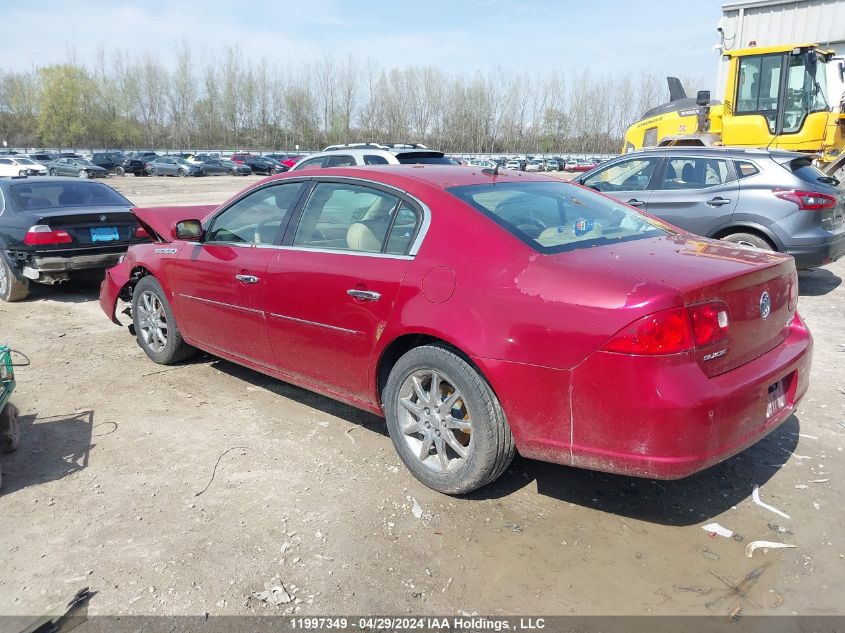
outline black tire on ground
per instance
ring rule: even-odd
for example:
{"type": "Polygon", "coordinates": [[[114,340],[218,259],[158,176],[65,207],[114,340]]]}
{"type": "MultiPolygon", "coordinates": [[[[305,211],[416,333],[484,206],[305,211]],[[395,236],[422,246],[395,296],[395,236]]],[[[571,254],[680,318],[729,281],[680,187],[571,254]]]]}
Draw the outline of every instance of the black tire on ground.
{"type": "Polygon", "coordinates": [[[446,347],[428,345],[412,349],[399,359],[392,369],[382,395],[389,434],[401,459],[416,478],[429,487],[442,493],[454,495],[469,493],[497,479],[511,463],[515,453],[514,441],[504,413],[492,389],[476,369],[446,347]],[[402,388],[408,378],[419,372],[428,372],[433,370],[461,392],[463,404],[470,415],[471,427],[467,458],[455,470],[439,471],[425,465],[411,447],[400,427],[399,411],[402,388]]]}
{"type": "Polygon", "coordinates": [[[0,255],[0,301],[9,302],[19,301],[25,299],[28,293],[29,285],[29,280],[25,278],[19,279],[10,268],[6,261],[0,255]]]}
{"type": "Polygon", "coordinates": [[[765,250],[776,250],[768,240],[755,234],[740,232],[724,235],[721,240],[749,246],[753,246],[765,250]]]}
{"type": "Polygon", "coordinates": [[[57,175],[57,171],[55,168],[51,168],[48,172],[50,176],[55,176],[57,175]]]}
{"type": "Polygon", "coordinates": [[[188,174],[187,170],[183,169],[179,169],[181,170],[178,170],[178,176],[181,177],[186,177],[188,174]]]}
{"type": "Polygon", "coordinates": [[[229,176],[234,176],[236,175],[236,171],[233,169],[229,169],[227,173],[228,173],[229,176]]]}
{"type": "Polygon", "coordinates": [[[135,287],[132,299],[132,310],[133,322],[137,343],[154,362],[165,365],[174,364],[186,360],[194,355],[197,350],[183,340],[173,315],[172,309],[160,284],[153,276],[146,276],[141,279],[135,287]],[[141,312],[138,307],[145,293],[150,293],[158,299],[162,307],[167,327],[166,334],[166,343],[162,350],[155,350],[146,342],[141,325],[141,312]]]}
{"type": "Polygon", "coordinates": [[[156,169],[153,168],[148,170],[149,176],[154,177],[155,177],[158,175],[156,169]]]}
{"type": "Polygon", "coordinates": [[[114,170],[114,174],[118,176],[125,176],[125,169],[121,166],[116,166],[114,170]]]}
{"type": "Polygon", "coordinates": [[[0,452],[7,453],[17,450],[20,444],[19,428],[18,423],[18,412],[16,407],[12,403],[7,403],[0,412],[0,452]]]}

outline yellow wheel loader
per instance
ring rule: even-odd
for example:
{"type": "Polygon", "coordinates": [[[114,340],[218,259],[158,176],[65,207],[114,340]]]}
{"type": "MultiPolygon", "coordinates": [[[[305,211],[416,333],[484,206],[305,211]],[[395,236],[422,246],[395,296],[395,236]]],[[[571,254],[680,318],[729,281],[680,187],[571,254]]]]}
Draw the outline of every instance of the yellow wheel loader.
{"type": "MultiPolygon", "coordinates": [[[[681,145],[716,145],[781,149],[811,153],[815,156],[820,169],[831,175],[845,169],[845,93],[835,105],[828,102],[826,65],[831,62],[835,52],[823,49],[814,44],[756,47],[724,51],[723,60],[728,68],[723,101],[711,101],[709,91],[699,91],[696,98],[687,97],[679,79],[669,76],[670,101],[647,112],[626,130],[623,153],[648,147],[681,145]]],[[[838,59],[838,76],[832,75],[841,83],[845,83],[845,68],[838,59]]]]}

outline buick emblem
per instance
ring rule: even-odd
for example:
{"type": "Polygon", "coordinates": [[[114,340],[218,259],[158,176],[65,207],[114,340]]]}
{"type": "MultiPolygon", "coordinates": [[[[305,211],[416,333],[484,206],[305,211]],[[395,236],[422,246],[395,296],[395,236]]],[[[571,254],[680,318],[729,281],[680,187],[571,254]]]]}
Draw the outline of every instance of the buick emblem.
{"type": "Polygon", "coordinates": [[[764,291],[761,295],[759,304],[760,314],[763,319],[766,319],[770,315],[771,309],[771,301],[768,292],[764,291]]]}
{"type": "Polygon", "coordinates": [[[105,215],[100,215],[99,217],[99,221],[101,222],[105,222],[107,220],[107,216],[105,215]]]}

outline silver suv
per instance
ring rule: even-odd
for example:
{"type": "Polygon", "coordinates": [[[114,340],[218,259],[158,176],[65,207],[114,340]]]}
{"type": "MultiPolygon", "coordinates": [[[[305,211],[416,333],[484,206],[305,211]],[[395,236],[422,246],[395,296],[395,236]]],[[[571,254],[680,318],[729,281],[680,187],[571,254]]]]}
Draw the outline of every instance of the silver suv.
{"type": "Polygon", "coordinates": [[[443,152],[432,150],[420,145],[385,145],[366,143],[329,146],[321,152],[309,155],[294,165],[289,171],[299,171],[304,169],[357,166],[366,165],[404,164],[435,164],[454,165],[454,161],[445,156],[443,152]]]}
{"type": "Polygon", "coordinates": [[[689,232],[793,255],[799,268],[813,268],[833,262],[845,253],[845,190],[836,178],[826,175],[812,166],[812,158],[805,154],[776,150],[745,149],[710,147],[672,147],[627,154],[607,162],[573,181],[607,194],[689,232]]]}

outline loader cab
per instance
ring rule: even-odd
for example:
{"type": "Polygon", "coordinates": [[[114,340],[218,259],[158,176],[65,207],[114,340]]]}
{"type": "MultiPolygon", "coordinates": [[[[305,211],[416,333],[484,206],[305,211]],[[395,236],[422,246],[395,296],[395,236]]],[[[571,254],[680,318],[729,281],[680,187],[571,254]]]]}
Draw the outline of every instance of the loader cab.
{"type": "Polygon", "coordinates": [[[774,47],[742,49],[725,53],[729,63],[728,81],[725,87],[725,104],[722,122],[722,139],[725,145],[754,146],[769,146],[787,149],[811,151],[817,149],[824,138],[830,107],[827,100],[827,75],[825,66],[833,54],[810,45],[802,45],[792,48],[774,47]]]}

